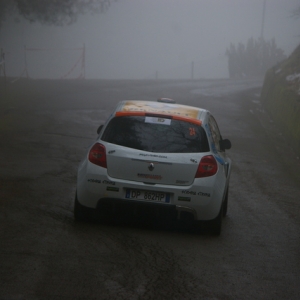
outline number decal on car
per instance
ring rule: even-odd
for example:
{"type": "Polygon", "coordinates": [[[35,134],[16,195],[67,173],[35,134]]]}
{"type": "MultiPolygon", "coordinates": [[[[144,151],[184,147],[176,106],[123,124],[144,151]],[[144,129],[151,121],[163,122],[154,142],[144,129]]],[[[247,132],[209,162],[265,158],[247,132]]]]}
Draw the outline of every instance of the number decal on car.
{"type": "Polygon", "coordinates": [[[195,128],[191,127],[190,126],[189,131],[190,136],[195,136],[196,134],[195,128]]]}

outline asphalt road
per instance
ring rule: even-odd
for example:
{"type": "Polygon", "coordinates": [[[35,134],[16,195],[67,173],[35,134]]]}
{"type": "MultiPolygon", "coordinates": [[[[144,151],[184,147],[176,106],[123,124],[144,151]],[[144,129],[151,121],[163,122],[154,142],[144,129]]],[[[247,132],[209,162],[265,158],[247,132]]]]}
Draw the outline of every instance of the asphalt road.
{"type": "Polygon", "coordinates": [[[0,299],[14,300],[41,299],[278,299],[300,299],[300,170],[299,157],[288,147],[287,142],[280,132],[280,124],[275,124],[264,111],[259,101],[259,93],[262,82],[258,80],[233,82],[225,81],[214,81],[159,82],[151,81],[96,81],[34,82],[29,95],[26,87],[19,87],[21,96],[10,103],[3,103],[0,115],[0,299]],[[112,224],[90,223],[76,223],[73,218],[73,203],[75,190],[77,166],[87,147],[96,137],[97,127],[105,120],[116,103],[124,99],[137,99],[154,100],[160,97],[170,97],[181,103],[207,108],[215,115],[224,138],[229,138],[234,146],[228,152],[233,162],[229,199],[228,215],[224,220],[221,237],[216,237],[194,231],[180,224],[126,224],[116,221],[112,224]]]}

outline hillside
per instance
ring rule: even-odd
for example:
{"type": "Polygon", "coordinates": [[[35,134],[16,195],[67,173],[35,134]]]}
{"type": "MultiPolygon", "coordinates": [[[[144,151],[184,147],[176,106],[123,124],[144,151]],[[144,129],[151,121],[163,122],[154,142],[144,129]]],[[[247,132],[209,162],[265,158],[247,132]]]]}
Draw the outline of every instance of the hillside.
{"type": "Polygon", "coordinates": [[[287,143],[294,149],[298,157],[300,157],[300,44],[289,57],[285,60],[269,70],[267,72],[265,77],[261,95],[261,101],[267,111],[281,132],[286,138],[287,143]]]}

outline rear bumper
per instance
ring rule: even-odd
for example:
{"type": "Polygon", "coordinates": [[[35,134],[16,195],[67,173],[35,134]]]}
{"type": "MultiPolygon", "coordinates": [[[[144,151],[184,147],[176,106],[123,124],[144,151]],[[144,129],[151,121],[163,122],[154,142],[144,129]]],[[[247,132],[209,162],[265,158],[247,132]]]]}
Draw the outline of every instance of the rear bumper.
{"type": "Polygon", "coordinates": [[[222,184],[216,184],[219,182],[215,176],[201,179],[196,179],[192,186],[180,186],[152,185],[146,184],[142,182],[135,182],[113,179],[103,175],[88,175],[78,176],[77,187],[78,202],[83,206],[94,209],[101,213],[105,214],[124,211],[124,214],[131,214],[136,211],[140,211],[147,214],[153,211],[155,215],[161,215],[165,213],[173,215],[176,219],[189,218],[196,220],[212,220],[218,215],[224,196],[224,188],[226,188],[224,180],[220,180],[222,184]],[[126,193],[127,189],[132,189],[168,193],[170,197],[167,202],[145,201],[142,200],[126,199],[126,193]]]}
{"type": "Polygon", "coordinates": [[[135,216],[144,217],[158,217],[171,219],[178,220],[197,220],[197,212],[192,208],[180,205],[174,205],[158,203],[153,203],[130,200],[119,199],[113,198],[101,198],[98,202],[95,212],[101,216],[104,217],[120,216],[127,217],[137,217],[135,216]]]}

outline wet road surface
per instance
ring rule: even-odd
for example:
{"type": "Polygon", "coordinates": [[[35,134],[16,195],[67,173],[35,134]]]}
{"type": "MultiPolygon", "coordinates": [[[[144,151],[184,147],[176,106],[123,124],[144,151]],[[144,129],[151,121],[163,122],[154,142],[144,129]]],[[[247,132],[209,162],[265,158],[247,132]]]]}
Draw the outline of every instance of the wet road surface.
{"type": "Polygon", "coordinates": [[[144,81],[96,81],[41,84],[30,98],[23,97],[5,105],[1,112],[0,135],[0,299],[229,299],[300,299],[300,201],[299,158],[285,143],[279,129],[264,111],[259,101],[261,81],[233,81],[219,81],[166,82],[144,81]],[[170,97],[181,103],[208,108],[217,119],[223,138],[229,138],[234,146],[228,152],[233,162],[229,199],[228,215],[224,220],[221,237],[216,237],[193,231],[180,224],[142,223],[125,224],[116,220],[112,224],[90,223],[75,223],[73,217],[73,203],[75,191],[77,166],[88,145],[95,139],[98,126],[103,123],[117,102],[124,99],[137,99],[154,100],[161,97],[170,97]]]}

